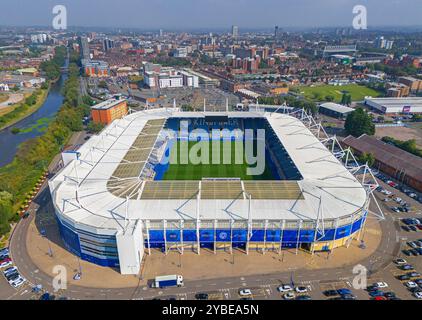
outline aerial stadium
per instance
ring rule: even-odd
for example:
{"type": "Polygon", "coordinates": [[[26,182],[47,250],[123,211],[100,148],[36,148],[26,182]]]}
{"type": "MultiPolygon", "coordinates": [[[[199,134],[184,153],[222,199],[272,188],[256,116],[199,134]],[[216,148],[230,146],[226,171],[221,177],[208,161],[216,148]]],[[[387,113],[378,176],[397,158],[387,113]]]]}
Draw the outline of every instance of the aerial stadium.
{"type": "Polygon", "coordinates": [[[343,150],[335,138],[328,136],[320,124],[302,110],[277,109],[270,112],[262,108],[246,111],[228,112],[183,112],[176,108],[163,108],[134,112],[113,122],[97,135],[93,136],[79,149],[75,158],[50,180],[49,184],[61,236],[67,250],[83,259],[99,265],[120,268],[121,274],[138,274],[143,256],[158,250],[166,253],[173,249],[181,253],[192,251],[199,254],[204,250],[232,252],[238,250],[247,254],[252,250],[266,251],[303,250],[312,254],[317,251],[331,251],[338,247],[349,246],[351,241],[360,237],[366,221],[371,191],[376,187],[365,180],[372,175],[367,166],[359,167],[350,150],[343,150]],[[265,167],[259,174],[249,174],[257,163],[252,163],[239,151],[245,148],[250,139],[253,152],[265,155],[265,167]],[[183,147],[191,153],[200,153],[200,158],[211,161],[199,164],[180,160],[183,147]],[[217,145],[216,149],[194,148],[208,139],[217,145]],[[243,134],[248,131],[265,130],[265,135],[243,134]],[[225,161],[225,157],[237,157],[237,162],[225,161]],[[264,142],[264,149],[258,148],[259,142],[264,142]],[[180,161],[162,161],[174,158],[180,161]]]}

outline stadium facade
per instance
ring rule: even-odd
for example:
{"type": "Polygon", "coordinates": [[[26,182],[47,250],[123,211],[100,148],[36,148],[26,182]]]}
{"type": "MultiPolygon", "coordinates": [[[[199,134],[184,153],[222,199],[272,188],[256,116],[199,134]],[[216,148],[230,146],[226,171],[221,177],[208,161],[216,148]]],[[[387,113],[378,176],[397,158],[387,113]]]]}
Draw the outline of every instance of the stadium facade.
{"type": "MultiPolygon", "coordinates": [[[[257,110],[245,112],[182,112],[177,109],[152,109],[130,114],[106,127],[100,134],[91,137],[78,151],[78,158],[67,164],[49,183],[61,236],[67,249],[83,259],[103,266],[119,267],[122,274],[135,274],[139,272],[143,256],[158,248],[164,252],[191,250],[200,254],[201,250],[224,251],[242,250],[247,254],[251,250],[271,250],[280,251],[286,248],[313,252],[332,250],[341,246],[349,246],[351,241],[360,237],[367,217],[370,194],[375,186],[365,183],[365,175],[370,176],[371,172],[364,168],[362,182],[350,172],[357,168],[353,155],[336,144],[311,117],[300,111],[289,114],[257,110]],[[160,163],[171,148],[172,141],[166,133],[170,129],[177,129],[182,119],[205,129],[233,127],[242,128],[250,127],[266,129],[266,157],[270,159],[273,180],[244,180],[231,177],[224,179],[176,180],[162,180],[168,167],[160,163]]],[[[224,139],[223,134],[215,139],[224,139]]]]}

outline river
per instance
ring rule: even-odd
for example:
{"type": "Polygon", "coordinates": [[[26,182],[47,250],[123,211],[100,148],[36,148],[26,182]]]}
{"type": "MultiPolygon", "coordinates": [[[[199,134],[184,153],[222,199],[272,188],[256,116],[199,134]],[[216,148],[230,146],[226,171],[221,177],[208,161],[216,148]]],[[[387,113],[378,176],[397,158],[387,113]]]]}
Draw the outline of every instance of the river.
{"type": "Polygon", "coordinates": [[[44,133],[50,121],[52,120],[62,104],[63,98],[61,92],[64,82],[67,78],[67,74],[62,74],[59,80],[51,86],[50,90],[46,99],[41,107],[37,111],[10,127],[0,131],[0,167],[4,166],[12,161],[18,150],[20,144],[32,138],[38,137],[44,133]],[[12,134],[12,128],[19,128],[21,131],[17,134],[12,134]]]}

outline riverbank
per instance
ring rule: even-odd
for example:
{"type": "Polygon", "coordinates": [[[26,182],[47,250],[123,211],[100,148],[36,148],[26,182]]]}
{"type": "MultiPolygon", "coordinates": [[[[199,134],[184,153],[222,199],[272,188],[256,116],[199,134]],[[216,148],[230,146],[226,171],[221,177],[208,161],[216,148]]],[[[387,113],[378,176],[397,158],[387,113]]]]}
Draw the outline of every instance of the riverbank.
{"type": "MultiPolygon", "coordinates": [[[[37,100],[35,104],[31,106],[26,110],[21,113],[15,118],[7,122],[7,123],[0,127],[0,131],[1,131],[8,128],[12,126],[31,115],[37,111],[44,103],[47,97],[51,87],[51,83],[47,89],[37,89],[42,91],[41,92],[36,98],[37,100]]],[[[19,102],[22,103],[26,103],[24,102],[19,102]]],[[[15,111],[13,110],[14,111],[9,111],[11,112],[15,111]]],[[[10,106],[13,107],[15,106],[10,106]]]]}

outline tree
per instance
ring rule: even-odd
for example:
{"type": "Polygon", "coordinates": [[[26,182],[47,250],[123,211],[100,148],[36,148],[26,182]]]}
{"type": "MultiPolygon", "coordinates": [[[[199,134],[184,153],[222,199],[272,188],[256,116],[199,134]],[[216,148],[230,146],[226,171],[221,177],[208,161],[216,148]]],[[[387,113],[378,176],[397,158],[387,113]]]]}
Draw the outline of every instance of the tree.
{"type": "Polygon", "coordinates": [[[373,154],[371,153],[366,153],[364,152],[358,157],[358,161],[362,163],[367,163],[370,167],[374,165],[375,161],[375,158],[373,154]]]}
{"type": "Polygon", "coordinates": [[[12,217],[13,213],[13,195],[8,192],[4,191],[0,191],[0,234],[4,234],[10,230],[9,219],[12,217]]]}
{"type": "Polygon", "coordinates": [[[335,100],[335,97],[332,95],[328,95],[325,97],[326,101],[331,102],[335,100]]]}
{"type": "Polygon", "coordinates": [[[350,105],[352,101],[352,98],[350,94],[344,93],[343,93],[341,101],[341,104],[346,105],[350,105]]]}
{"type": "Polygon", "coordinates": [[[99,133],[105,126],[105,125],[101,123],[97,123],[92,121],[88,124],[87,129],[90,133],[99,133]]]}
{"type": "Polygon", "coordinates": [[[375,126],[372,121],[372,119],[366,111],[361,108],[357,108],[357,109],[350,113],[347,117],[345,123],[345,129],[347,134],[357,137],[361,136],[363,134],[374,135],[375,131],[375,126]]]}

